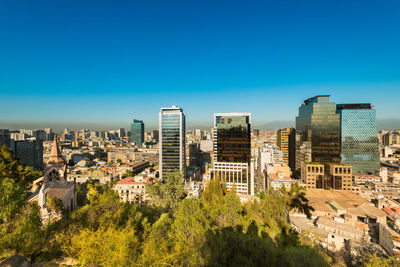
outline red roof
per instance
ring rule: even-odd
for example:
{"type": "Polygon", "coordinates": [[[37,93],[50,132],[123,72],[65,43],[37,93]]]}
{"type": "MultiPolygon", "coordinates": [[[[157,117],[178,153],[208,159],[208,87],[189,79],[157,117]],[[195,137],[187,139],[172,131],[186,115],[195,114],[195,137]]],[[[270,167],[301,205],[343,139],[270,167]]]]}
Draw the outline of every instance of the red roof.
{"type": "Polygon", "coordinates": [[[285,176],[282,178],[278,178],[277,174],[275,173],[269,173],[271,174],[267,174],[272,178],[270,179],[279,180],[285,180],[289,181],[293,179],[289,176],[285,176]]]}
{"type": "Polygon", "coordinates": [[[390,208],[383,208],[384,211],[388,214],[393,217],[393,215],[400,215],[400,208],[394,207],[390,208]]]}
{"type": "MultiPolygon", "coordinates": [[[[147,183],[151,183],[149,181],[139,182],[135,182],[135,177],[127,177],[117,182],[117,184],[130,184],[143,185],[147,183]]],[[[148,178],[147,176],[145,179],[148,178]]]]}

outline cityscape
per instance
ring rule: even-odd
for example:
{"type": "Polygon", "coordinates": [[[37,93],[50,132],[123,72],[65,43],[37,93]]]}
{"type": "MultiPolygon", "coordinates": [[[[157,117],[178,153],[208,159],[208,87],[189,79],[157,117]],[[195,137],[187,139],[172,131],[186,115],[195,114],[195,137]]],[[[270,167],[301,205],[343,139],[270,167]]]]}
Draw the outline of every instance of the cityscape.
{"type": "Polygon", "coordinates": [[[276,3],[156,3],[111,3],[107,1],[72,3],[39,1],[37,7],[25,1],[21,6],[6,0],[9,13],[0,19],[11,39],[1,45],[6,63],[0,67],[5,75],[0,84],[0,266],[347,266],[400,266],[400,139],[398,30],[400,5],[393,0],[382,6],[371,1],[363,3],[322,3],[307,1],[301,5],[294,1],[287,6],[276,3]]]}

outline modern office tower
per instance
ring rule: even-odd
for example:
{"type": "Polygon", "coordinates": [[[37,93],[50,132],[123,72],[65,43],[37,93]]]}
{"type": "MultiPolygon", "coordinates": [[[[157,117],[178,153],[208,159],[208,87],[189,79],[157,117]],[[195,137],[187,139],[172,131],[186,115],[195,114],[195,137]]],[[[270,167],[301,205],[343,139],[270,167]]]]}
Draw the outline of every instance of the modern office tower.
{"type": "Polygon", "coordinates": [[[277,135],[277,146],[279,147],[283,154],[283,163],[284,163],[289,166],[292,170],[295,170],[295,150],[296,146],[295,145],[296,141],[295,138],[295,130],[292,128],[286,128],[278,130],[277,135]]]}
{"type": "Polygon", "coordinates": [[[186,168],[185,164],[186,158],[186,138],[185,134],[186,130],[185,115],[182,109],[174,105],[172,107],[162,108],[159,114],[159,162],[160,178],[163,179],[167,178],[167,173],[172,173],[176,170],[181,171],[186,178],[186,168]]]}
{"type": "Polygon", "coordinates": [[[211,170],[211,177],[219,176],[221,180],[226,182],[228,190],[231,190],[235,186],[238,195],[249,195],[253,193],[254,187],[253,189],[254,184],[252,180],[251,147],[251,113],[214,113],[214,162],[213,167],[211,170]]]}
{"type": "Polygon", "coordinates": [[[7,129],[0,129],[0,150],[3,145],[4,145],[8,147],[10,147],[10,131],[7,129]]]}
{"type": "Polygon", "coordinates": [[[39,139],[37,141],[33,138],[30,139],[14,141],[12,147],[14,151],[15,156],[24,164],[38,169],[42,169],[43,167],[43,141],[39,139]]]}
{"type": "Polygon", "coordinates": [[[336,104],[329,101],[329,95],[319,95],[305,100],[299,109],[299,114],[296,118],[296,170],[301,169],[301,162],[306,159],[319,163],[340,163],[340,115],[336,113],[336,104]]]}
{"type": "Polygon", "coordinates": [[[142,145],[144,142],[144,124],[142,120],[138,120],[134,119],[131,125],[131,142],[136,144],[137,145],[142,146],[142,145]]]}
{"type": "Polygon", "coordinates": [[[360,104],[337,104],[337,112],[340,116],[341,144],[341,162],[348,165],[351,165],[353,173],[358,174],[375,174],[376,169],[380,168],[379,144],[376,119],[376,110],[372,107],[370,103],[364,103],[360,104]]]}

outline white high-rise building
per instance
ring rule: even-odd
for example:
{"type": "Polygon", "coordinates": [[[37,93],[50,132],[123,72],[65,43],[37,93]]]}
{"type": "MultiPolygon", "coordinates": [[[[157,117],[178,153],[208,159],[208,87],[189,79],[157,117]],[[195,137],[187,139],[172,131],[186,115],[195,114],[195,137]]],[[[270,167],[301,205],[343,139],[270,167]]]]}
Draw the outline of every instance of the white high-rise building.
{"type": "Polygon", "coordinates": [[[159,162],[160,178],[165,180],[167,173],[172,173],[176,170],[181,171],[186,176],[186,166],[185,162],[186,158],[185,145],[186,147],[185,126],[185,115],[182,109],[176,106],[165,108],[161,108],[159,115],[159,162]]]}

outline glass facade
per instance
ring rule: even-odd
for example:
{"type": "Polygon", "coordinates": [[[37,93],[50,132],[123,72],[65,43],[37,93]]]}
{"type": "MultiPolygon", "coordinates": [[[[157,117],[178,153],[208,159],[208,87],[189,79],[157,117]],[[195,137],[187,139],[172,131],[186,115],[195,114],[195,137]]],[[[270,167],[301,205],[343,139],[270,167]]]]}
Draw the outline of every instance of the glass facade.
{"type": "Polygon", "coordinates": [[[253,193],[252,175],[251,150],[251,113],[214,113],[214,158],[213,167],[210,169],[211,173],[211,179],[217,176],[223,181],[225,181],[228,190],[235,190],[238,195],[248,195],[253,193]]]}
{"type": "Polygon", "coordinates": [[[353,173],[374,174],[376,169],[380,168],[379,145],[376,118],[376,111],[371,106],[371,104],[341,104],[337,106],[337,112],[340,116],[341,140],[341,162],[353,166],[353,173]]]}
{"type": "Polygon", "coordinates": [[[160,115],[160,161],[160,178],[166,178],[166,174],[174,172],[175,170],[179,170],[185,172],[185,158],[186,160],[185,151],[185,116],[180,108],[166,108],[161,110],[160,115]]]}
{"type": "MultiPolygon", "coordinates": [[[[311,149],[306,151],[312,155],[296,155],[296,160],[311,158],[311,162],[326,163],[340,163],[340,115],[336,113],[336,104],[329,101],[329,95],[319,95],[305,100],[301,107],[299,109],[299,114],[296,118],[296,134],[298,135],[296,138],[296,146],[298,150],[305,145],[309,146],[311,149]]],[[[301,165],[297,162],[296,167],[301,165]]]]}
{"type": "Polygon", "coordinates": [[[216,139],[215,150],[215,158],[217,162],[246,163],[250,164],[251,156],[251,137],[249,115],[225,116],[218,116],[218,114],[215,118],[216,139]]]}
{"type": "Polygon", "coordinates": [[[144,143],[144,124],[142,120],[138,120],[134,119],[132,124],[131,125],[131,142],[136,144],[140,146],[144,143]]]}

